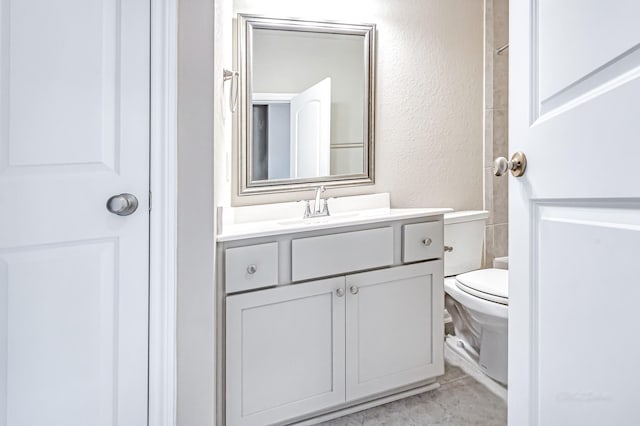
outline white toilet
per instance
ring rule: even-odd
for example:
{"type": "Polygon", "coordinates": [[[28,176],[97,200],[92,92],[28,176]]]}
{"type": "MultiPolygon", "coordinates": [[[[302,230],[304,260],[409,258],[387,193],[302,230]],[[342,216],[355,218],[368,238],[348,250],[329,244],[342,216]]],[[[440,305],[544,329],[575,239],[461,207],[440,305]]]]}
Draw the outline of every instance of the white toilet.
{"type": "Polygon", "coordinates": [[[507,384],[508,281],[508,273],[506,269],[481,269],[485,222],[488,217],[488,211],[461,211],[445,214],[444,223],[444,233],[445,255],[444,263],[445,277],[445,306],[453,321],[456,336],[447,335],[446,344],[461,356],[476,365],[487,375],[500,383],[507,384]]]}

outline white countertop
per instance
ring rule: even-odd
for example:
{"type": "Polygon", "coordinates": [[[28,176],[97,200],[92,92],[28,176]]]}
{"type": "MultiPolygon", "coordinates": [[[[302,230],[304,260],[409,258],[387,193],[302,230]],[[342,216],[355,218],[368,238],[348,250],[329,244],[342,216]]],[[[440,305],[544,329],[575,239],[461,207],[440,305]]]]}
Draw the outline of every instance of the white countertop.
{"type": "Polygon", "coordinates": [[[303,205],[296,203],[283,203],[267,205],[231,208],[223,209],[221,230],[217,236],[217,241],[220,242],[293,233],[344,227],[440,215],[453,210],[449,208],[390,208],[389,194],[374,194],[368,195],[335,199],[328,201],[332,216],[302,219],[303,205]]]}

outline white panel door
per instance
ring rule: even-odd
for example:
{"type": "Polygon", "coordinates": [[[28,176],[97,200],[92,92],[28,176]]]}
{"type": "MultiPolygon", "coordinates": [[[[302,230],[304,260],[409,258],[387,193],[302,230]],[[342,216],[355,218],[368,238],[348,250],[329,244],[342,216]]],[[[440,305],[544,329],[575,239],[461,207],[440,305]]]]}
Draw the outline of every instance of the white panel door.
{"type": "Polygon", "coordinates": [[[637,164],[640,159],[640,3],[633,0],[535,0],[510,2],[510,151],[523,151],[529,159],[525,175],[519,178],[509,177],[510,227],[509,340],[509,423],[513,425],[640,425],[639,395],[640,325],[637,306],[640,296],[640,168],[637,164]]]}
{"type": "Polygon", "coordinates": [[[328,77],[292,98],[290,110],[291,142],[290,167],[290,178],[299,178],[329,176],[330,172],[331,87],[331,79],[328,77]]]}
{"type": "Polygon", "coordinates": [[[149,0],[0,0],[0,425],[12,426],[93,425],[147,425],[148,232],[149,142],[149,0]],[[126,192],[137,196],[140,206],[131,216],[118,216],[108,212],[104,204],[110,196],[126,192]]]}
{"type": "Polygon", "coordinates": [[[277,423],[342,403],[345,397],[344,368],[345,316],[344,276],[226,297],[226,425],[261,426],[277,423]]]}
{"type": "Polygon", "coordinates": [[[346,383],[348,400],[353,400],[432,378],[444,373],[443,354],[443,309],[444,301],[442,260],[422,263],[346,276],[347,299],[346,328],[346,383]]]}

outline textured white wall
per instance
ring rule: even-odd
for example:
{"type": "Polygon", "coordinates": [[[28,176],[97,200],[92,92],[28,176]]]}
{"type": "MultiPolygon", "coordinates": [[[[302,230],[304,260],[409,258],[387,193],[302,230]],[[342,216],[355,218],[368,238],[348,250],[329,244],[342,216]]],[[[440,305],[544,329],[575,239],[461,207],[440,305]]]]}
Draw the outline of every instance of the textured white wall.
{"type": "MultiPolygon", "coordinates": [[[[393,206],[408,207],[444,206],[459,209],[477,209],[482,208],[483,126],[483,2],[479,0],[324,0],[320,2],[304,2],[292,0],[234,0],[232,12],[273,16],[375,23],[377,27],[376,102],[376,185],[330,190],[328,195],[335,196],[390,191],[393,206]]],[[[220,200],[222,205],[240,205],[286,201],[309,197],[308,192],[237,197],[237,181],[229,196],[220,200]]],[[[232,149],[230,137],[225,142],[225,156],[217,156],[216,163],[224,168],[232,149]]],[[[230,28],[223,36],[227,41],[222,48],[230,56],[232,35],[230,28]]],[[[235,181],[237,162],[231,161],[235,181]]],[[[229,12],[229,19],[236,17],[229,12]]]]}

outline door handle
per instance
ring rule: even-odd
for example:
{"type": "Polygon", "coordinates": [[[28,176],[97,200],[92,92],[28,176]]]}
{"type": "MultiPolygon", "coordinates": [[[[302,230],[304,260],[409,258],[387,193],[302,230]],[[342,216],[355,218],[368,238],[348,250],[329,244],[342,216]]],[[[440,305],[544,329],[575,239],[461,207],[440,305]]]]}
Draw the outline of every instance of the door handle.
{"type": "Polygon", "coordinates": [[[138,207],[138,199],[133,195],[129,193],[122,193],[124,194],[115,195],[111,197],[107,200],[106,206],[108,211],[114,214],[121,216],[126,216],[130,215],[136,211],[138,207]]]}
{"type": "Polygon", "coordinates": [[[527,164],[527,160],[525,154],[522,152],[517,152],[513,154],[513,156],[509,162],[505,157],[499,157],[494,160],[493,172],[495,176],[501,176],[505,174],[509,169],[514,177],[518,177],[522,176],[525,172],[527,164]]]}

